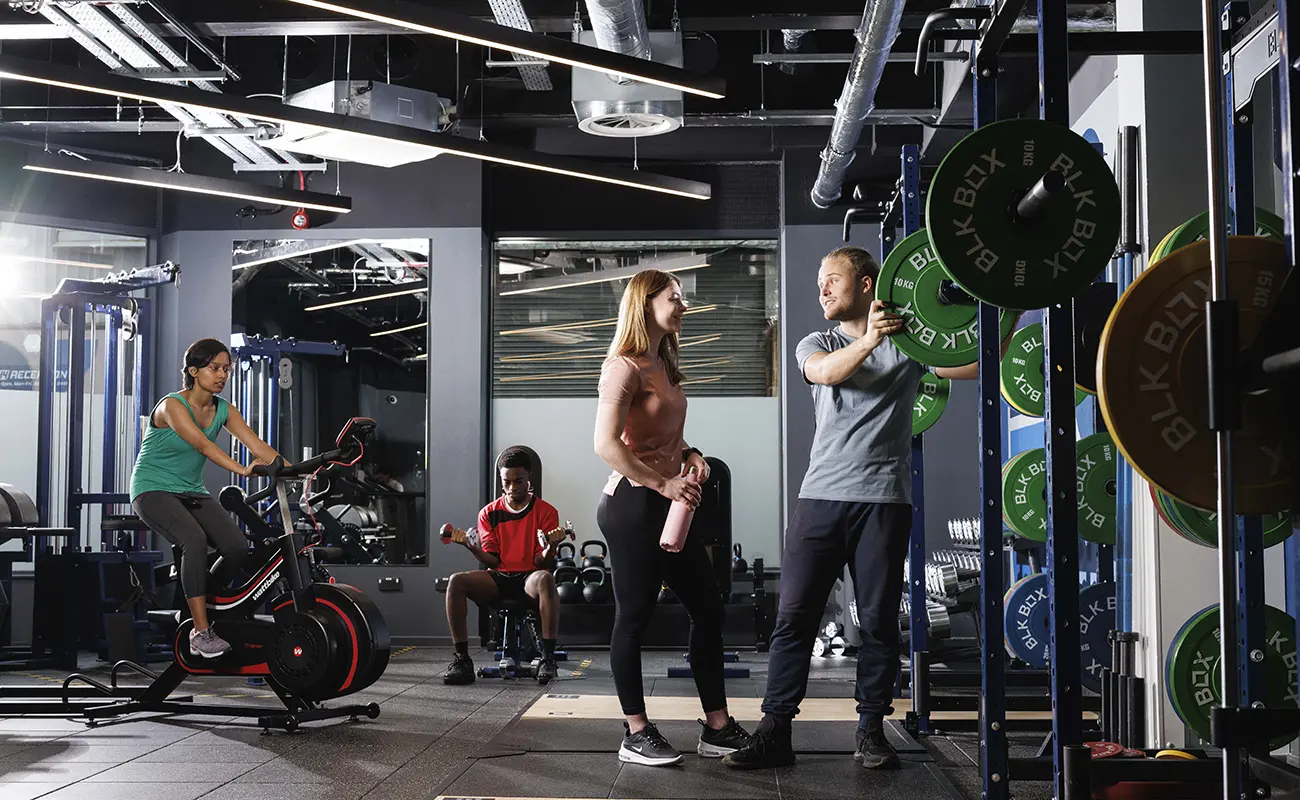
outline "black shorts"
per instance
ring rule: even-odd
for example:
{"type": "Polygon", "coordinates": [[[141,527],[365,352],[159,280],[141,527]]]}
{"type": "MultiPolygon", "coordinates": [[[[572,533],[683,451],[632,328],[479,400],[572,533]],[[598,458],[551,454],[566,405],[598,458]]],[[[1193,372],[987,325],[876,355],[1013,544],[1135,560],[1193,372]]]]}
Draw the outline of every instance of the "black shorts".
{"type": "Polygon", "coordinates": [[[500,600],[535,602],[525,593],[525,583],[531,572],[501,572],[493,570],[491,574],[498,590],[500,600]]]}

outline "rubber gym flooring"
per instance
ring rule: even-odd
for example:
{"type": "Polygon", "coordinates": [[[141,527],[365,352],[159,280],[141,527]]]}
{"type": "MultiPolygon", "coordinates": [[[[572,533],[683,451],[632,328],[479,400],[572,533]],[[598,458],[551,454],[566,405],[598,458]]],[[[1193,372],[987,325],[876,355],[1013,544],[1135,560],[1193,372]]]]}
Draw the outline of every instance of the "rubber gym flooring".
{"type": "MultiPolygon", "coordinates": [[[[798,765],[783,769],[736,773],[693,753],[701,716],[691,680],[653,677],[683,663],[680,653],[646,653],[644,664],[649,707],[662,732],[687,755],[684,765],[662,769],[622,764],[615,758],[622,732],[606,651],[571,652],[556,683],[542,688],[531,682],[481,678],[468,687],[443,686],[439,674],[451,656],[448,648],[400,648],[380,681],[355,697],[357,702],[379,702],[382,712],[378,720],[309,722],[299,732],[264,735],[251,721],[210,717],[167,717],[144,715],[102,722],[93,729],[76,720],[39,717],[0,718],[0,799],[208,800],[435,800],[439,798],[751,798],[760,799],[848,797],[979,798],[978,741],[973,734],[925,737],[921,746],[894,728],[890,734],[905,764],[896,772],[868,772],[853,762],[853,659],[817,660],[795,736],[798,765]]],[[[750,667],[752,678],[728,680],[733,714],[752,731],[765,676],[765,656],[742,651],[740,665],[750,667]]],[[[180,689],[202,702],[275,702],[268,691],[228,679],[221,681],[190,680],[180,689]]],[[[0,673],[0,684],[61,682],[62,674],[0,673]]],[[[1018,784],[1017,799],[1049,796],[1050,784],[1018,784]]],[[[1041,734],[1016,738],[1012,755],[1032,755],[1041,734]]],[[[475,652],[476,666],[489,665],[491,653],[475,652]]]]}

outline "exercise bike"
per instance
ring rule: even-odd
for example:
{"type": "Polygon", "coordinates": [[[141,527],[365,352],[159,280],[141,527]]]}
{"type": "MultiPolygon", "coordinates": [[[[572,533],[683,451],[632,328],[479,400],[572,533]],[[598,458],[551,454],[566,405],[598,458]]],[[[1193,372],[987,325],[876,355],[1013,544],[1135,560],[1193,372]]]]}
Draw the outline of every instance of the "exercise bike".
{"type": "MultiPolygon", "coordinates": [[[[254,547],[248,562],[261,565],[243,585],[208,599],[207,612],[216,632],[233,646],[231,651],[213,660],[191,654],[188,644],[193,622],[184,611],[149,611],[149,619],[173,630],[174,662],[159,675],[129,660],[116,663],[110,676],[114,687],[120,672],[133,672],[153,678],[151,685],[135,699],[86,709],[84,715],[92,726],[98,719],[139,712],[255,717],[267,733],[272,726],[291,732],[302,722],[342,717],[378,717],[380,710],[376,703],[323,707],[322,702],[352,694],[373,684],[385,672],[390,656],[390,634],[381,612],[367,596],[353,587],[333,582],[314,558],[316,547],[305,547],[292,522],[286,482],[332,465],[356,462],[374,433],[374,420],[353,417],[338,435],[335,449],[294,465],[286,465],[281,457],[270,465],[257,465],[253,474],[269,479],[267,487],[246,497],[238,487],[229,486],[219,494],[222,506],[243,521],[254,547]],[[188,676],[262,678],[285,705],[282,711],[262,706],[204,705],[168,699],[188,676]],[[280,527],[273,527],[260,516],[255,504],[275,494],[280,527]],[[271,615],[259,614],[268,595],[283,584],[283,591],[270,600],[271,615]]],[[[65,688],[72,682],[98,683],[80,674],[67,678],[65,688]]]]}

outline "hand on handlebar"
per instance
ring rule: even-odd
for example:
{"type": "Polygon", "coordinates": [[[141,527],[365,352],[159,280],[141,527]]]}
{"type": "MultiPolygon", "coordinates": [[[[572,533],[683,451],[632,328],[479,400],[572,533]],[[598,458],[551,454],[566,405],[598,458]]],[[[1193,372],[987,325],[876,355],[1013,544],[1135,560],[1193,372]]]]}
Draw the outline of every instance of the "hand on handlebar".
{"type": "Polygon", "coordinates": [[[260,466],[267,466],[269,463],[259,458],[255,458],[241,470],[241,474],[245,477],[251,477],[257,474],[265,474],[263,473],[259,473],[257,469],[260,466]]]}

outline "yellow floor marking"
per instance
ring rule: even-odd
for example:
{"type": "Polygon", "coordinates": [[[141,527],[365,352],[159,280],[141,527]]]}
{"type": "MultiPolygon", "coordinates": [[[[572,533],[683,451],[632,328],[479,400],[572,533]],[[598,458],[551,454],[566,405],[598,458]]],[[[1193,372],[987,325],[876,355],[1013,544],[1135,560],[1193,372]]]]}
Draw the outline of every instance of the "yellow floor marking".
{"type": "Polygon", "coordinates": [[[579,664],[578,668],[570,672],[570,677],[580,677],[587,667],[592,663],[592,659],[585,659],[579,664]]]}
{"type": "MultiPolygon", "coordinates": [[[[544,719],[566,718],[573,719],[612,719],[621,716],[621,706],[616,695],[551,694],[542,696],[523,714],[523,718],[544,719]]],[[[851,698],[804,698],[798,719],[808,721],[857,721],[856,701],[851,698]]],[[[702,714],[698,697],[649,696],[645,698],[648,716],[658,720],[694,720],[702,714]]],[[[756,721],[762,718],[762,698],[729,698],[729,711],[737,720],[756,721]]],[[[978,720],[976,711],[931,711],[931,719],[937,721],[978,720]]],[[[1008,711],[1007,721],[1052,719],[1051,711],[1008,711]]],[[[894,699],[892,719],[904,719],[911,706],[909,699],[894,699]]],[[[1086,712],[1085,719],[1096,719],[1096,713],[1086,712]]]]}

